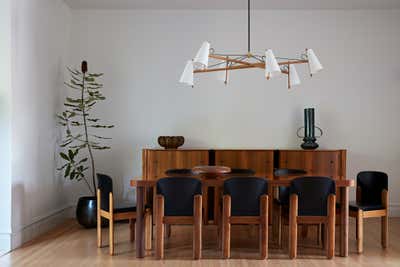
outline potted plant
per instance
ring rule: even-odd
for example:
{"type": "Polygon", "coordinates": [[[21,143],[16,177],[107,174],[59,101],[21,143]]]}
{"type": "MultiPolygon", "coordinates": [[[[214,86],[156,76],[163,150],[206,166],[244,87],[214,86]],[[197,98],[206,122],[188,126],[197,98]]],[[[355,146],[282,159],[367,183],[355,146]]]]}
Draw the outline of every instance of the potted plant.
{"type": "Polygon", "coordinates": [[[58,170],[63,171],[64,177],[72,180],[83,181],[92,195],[79,198],[76,211],[77,220],[83,226],[87,228],[95,227],[97,218],[96,213],[96,176],[94,156],[93,154],[94,150],[106,150],[111,148],[102,144],[102,142],[110,138],[104,137],[95,132],[88,131],[95,129],[113,128],[113,125],[104,125],[99,123],[100,119],[91,116],[91,112],[97,103],[106,99],[101,92],[103,85],[97,81],[104,74],[100,73],[88,73],[88,65],[86,61],[81,62],[81,70],[67,68],[71,76],[70,82],[65,82],[65,85],[74,90],[75,94],[66,98],[64,104],[65,110],[57,116],[59,123],[65,130],[65,134],[60,145],[63,151],[59,154],[64,163],[58,170]]]}

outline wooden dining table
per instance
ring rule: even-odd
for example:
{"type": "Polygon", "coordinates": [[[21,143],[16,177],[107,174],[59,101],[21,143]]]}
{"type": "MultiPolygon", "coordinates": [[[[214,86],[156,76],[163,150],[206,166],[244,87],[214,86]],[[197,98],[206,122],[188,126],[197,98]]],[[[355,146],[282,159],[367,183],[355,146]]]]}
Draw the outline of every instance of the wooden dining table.
{"type": "MultiPolygon", "coordinates": [[[[145,202],[146,197],[145,195],[148,189],[153,189],[156,184],[157,180],[141,180],[131,179],[130,185],[137,188],[136,193],[137,200],[136,207],[137,218],[136,219],[136,258],[143,258],[145,255],[144,240],[145,222],[144,224],[145,202]]],[[[355,183],[353,179],[340,179],[336,181],[336,186],[339,192],[340,216],[340,256],[344,257],[348,257],[348,247],[349,225],[349,187],[353,187],[355,183]]],[[[289,186],[291,179],[283,178],[281,179],[267,179],[269,184],[272,187],[289,186]]],[[[224,180],[222,179],[202,179],[203,186],[212,187],[222,187],[224,180]]]]}

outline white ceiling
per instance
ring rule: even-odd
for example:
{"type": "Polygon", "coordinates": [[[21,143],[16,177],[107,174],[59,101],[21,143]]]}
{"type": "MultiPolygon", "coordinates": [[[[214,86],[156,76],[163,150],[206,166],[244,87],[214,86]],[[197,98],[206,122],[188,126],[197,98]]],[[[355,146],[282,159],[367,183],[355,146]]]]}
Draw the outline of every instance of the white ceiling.
{"type": "MultiPolygon", "coordinates": [[[[78,9],[241,9],[247,7],[247,0],[64,0],[71,8],[78,9]]],[[[400,0],[251,0],[252,7],[256,9],[387,9],[400,8],[400,0]]]]}

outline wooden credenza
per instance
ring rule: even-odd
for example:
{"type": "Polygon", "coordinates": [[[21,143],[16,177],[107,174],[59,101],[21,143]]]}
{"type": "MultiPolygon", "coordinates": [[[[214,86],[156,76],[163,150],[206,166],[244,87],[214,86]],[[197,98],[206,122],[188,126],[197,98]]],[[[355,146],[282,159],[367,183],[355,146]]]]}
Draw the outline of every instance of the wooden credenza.
{"type": "Polygon", "coordinates": [[[263,177],[272,178],[274,168],[289,168],[302,169],[307,171],[307,175],[320,176],[326,176],[335,179],[343,179],[346,175],[346,150],[341,149],[337,150],[283,150],[261,149],[177,149],[173,150],[157,149],[143,149],[143,179],[148,180],[152,180],[165,177],[165,171],[174,168],[190,168],[201,165],[221,165],[233,168],[248,168],[256,171],[256,176],[263,177]]]}

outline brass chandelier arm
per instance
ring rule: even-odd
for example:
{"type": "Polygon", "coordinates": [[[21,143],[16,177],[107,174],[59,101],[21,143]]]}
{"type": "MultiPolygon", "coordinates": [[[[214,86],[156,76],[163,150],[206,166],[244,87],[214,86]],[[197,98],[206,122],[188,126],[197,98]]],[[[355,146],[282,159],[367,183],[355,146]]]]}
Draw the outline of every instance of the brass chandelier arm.
{"type": "Polygon", "coordinates": [[[238,65],[221,68],[207,69],[202,69],[192,71],[195,73],[204,73],[220,71],[233,70],[241,69],[256,68],[264,68],[264,66],[260,67],[258,63],[257,64],[243,65],[238,65]]]}
{"type": "Polygon", "coordinates": [[[230,58],[222,56],[214,55],[210,54],[209,57],[210,58],[216,59],[224,61],[236,63],[246,65],[251,65],[253,64],[245,61],[244,61],[230,58]]]}
{"type": "Polygon", "coordinates": [[[308,60],[292,60],[290,61],[278,62],[278,65],[284,65],[297,64],[301,64],[308,63],[308,60]]]}

